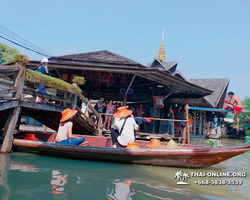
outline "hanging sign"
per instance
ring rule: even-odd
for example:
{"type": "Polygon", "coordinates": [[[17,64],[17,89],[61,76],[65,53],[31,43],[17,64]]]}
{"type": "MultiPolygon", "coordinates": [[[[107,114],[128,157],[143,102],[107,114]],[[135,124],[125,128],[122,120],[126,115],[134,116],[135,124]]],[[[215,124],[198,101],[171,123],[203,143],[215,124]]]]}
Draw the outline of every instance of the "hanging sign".
{"type": "MultiPolygon", "coordinates": [[[[120,94],[124,94],[125,92],[125,88],[121,88],[120,90],[120,94]]],[[[133,89],[129,89],[128,94],[133,94],[134,90],[133,92],[133,89]]]]}

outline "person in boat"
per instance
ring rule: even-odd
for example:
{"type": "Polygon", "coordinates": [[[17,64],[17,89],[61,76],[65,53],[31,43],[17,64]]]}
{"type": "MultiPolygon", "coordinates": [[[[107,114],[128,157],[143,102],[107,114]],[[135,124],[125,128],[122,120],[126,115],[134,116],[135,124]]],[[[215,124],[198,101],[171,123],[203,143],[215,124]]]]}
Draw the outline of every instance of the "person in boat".
{"type": "Polygon", "coordinates": [[[123,107],[118,108],[117,111],[113,116],[115,118],[119,118],[119,120],[115,121],[113,130],[112,128],[111,131],[111,135],[113,146],[115,149],[117,147],[117,143],[118,144],[125,147],[129,144],[127,143],[134,142],[135,140],[135,136],[134,132],[137,131],[138,131],[138,126],[134,119],[134,118],[132,115],[132,111],[127,109],[124,105],[123,107]]]}
{"type": "Polygon", "coordinates": [[[237,129],[237,132],[239,132],[239,125],[240,121],[239,117],[240,111],[244,110],[243,109],[242,102],[239,97],[235,96],[233,92],[230,92],[228,93],[230,100],[226,99],[225,102],[226,104],[227,102],[227,106],[225,107],[226,111],[228,109],[234,110],[233,111],[236,115],[236,125],[237,126],[233,127],[237,129]]]}
{"type": "Polygon", "coordinates": [[[73,122],[72,124],[71,119],[77,112],[77,110],[72,110],[69,108],[68,108],[63,111],[62,112],[62,118],[61,118],[59,126],[58,131],[56,138],[56,143],[62,144],[77,145],[78,145],[84,142],[86,138],[82,137],[75,136],[72,134],[73,122]]]}

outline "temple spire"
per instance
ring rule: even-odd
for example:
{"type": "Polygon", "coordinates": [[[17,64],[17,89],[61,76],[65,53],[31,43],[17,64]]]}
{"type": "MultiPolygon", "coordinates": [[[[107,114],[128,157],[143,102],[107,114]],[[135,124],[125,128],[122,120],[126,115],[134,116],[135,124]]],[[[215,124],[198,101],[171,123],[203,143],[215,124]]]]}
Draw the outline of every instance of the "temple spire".
{"type": "Polygon", "coordinates": [[[159,53],[158,59],[161,61],[165,61],[165,54],[164,39],[164,31],[163,29],[162,36],[162,40],[159,53]]]}

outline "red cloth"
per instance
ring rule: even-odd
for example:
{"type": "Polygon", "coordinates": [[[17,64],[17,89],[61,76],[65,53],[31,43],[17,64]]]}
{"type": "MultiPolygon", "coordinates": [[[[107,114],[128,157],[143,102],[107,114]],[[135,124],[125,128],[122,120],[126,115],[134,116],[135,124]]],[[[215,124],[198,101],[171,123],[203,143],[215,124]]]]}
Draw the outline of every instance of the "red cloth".
{"type": "Polygon", "coordinates": [[[236,113],[238,113],[243,110],[243,107],[241,106],[235,105],[237,106],[234,106],[233,112],[236,113]]]}

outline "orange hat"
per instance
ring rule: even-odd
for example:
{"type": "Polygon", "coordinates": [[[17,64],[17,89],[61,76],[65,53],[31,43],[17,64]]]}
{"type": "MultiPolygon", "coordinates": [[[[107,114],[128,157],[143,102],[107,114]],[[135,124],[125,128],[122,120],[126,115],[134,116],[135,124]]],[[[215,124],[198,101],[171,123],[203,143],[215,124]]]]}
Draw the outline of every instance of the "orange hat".
{"type": "Polygon", "coordinates": [[[118,118],[123,118],[128,116],[132,114],[132,111],[130,110],[126,110],[128,109],[124,106],[119,108],[118,107],[117,111],[113,116],[113,117],[118,118]]]}
{"type": "Polygon", "coordinates": [[[40,139],[36,138],[35,134],[31,133],[27,133],[24,139],[24,140],[28,140],[37,141],[40,139]]]}
{"type": "Polygon", "coordinates": [[[165,146],[160,144],[160,140],[158,139],[151,139],[150,142],[149,146],[148,144],[147,147],[156,148],[161,146],[165,146]]]}
{"type": "Polygon", "coordinates": [[[60,121],[61,122],[63,122],[73,117],[77,112],[77,110],[73,110],[69,108],[68,108],[63,111],[62,112],[62,117],[60,121]]]}
{"type": "Polygon", "coordinates": [[[126,148],[137,149],[139,148],[138,143],[134,142],[130,142],[130,144],[129,142],[126,148]]]}

